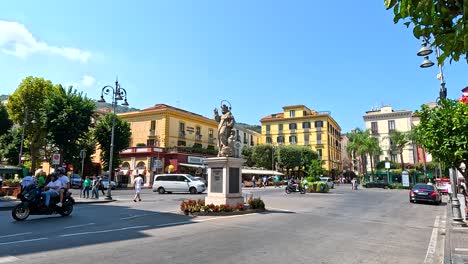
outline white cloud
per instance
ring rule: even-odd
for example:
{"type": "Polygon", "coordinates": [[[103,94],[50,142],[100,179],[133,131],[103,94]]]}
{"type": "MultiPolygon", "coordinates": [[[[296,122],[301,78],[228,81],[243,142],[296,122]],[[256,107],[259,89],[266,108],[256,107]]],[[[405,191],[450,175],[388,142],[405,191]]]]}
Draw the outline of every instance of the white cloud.
{"type": "Polygon", "coordinates": [[[87,87],[93,86],[93,85],[95,82],[95,78],[91,76],[87,75],[86,75],[84,76],[83,76],[82,80],[82,84],[87,87]]]}
{"type": "Polygon", "coordinates": [[[49,53],[59,55],[71,60],[82,61],[80,62],[86,63],[91,56],[90,52],[81,50],[76,48],[66,47],[59,47],[50,45],[44,42],[38,41],[24,25],[16,22],[0,20],[0,50],[4,53],[24,58],[31,54],[39,52],[49,53]]]}

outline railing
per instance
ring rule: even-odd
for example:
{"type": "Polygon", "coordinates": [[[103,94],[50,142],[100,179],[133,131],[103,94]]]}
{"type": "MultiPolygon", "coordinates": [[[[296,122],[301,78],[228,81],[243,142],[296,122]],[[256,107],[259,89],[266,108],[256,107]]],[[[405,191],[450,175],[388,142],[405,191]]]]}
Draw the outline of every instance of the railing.
{"type": "Polygon", "coordinates": [[[179,138],[185,138],[185,132],[181,131],[179,131],[179,138]]]}
{"type": "Polygon", "coordinates": [[[214,144],[214,138],[212,137],[211,136],[208,140],[209,145],[210,144],[214,144]]]}
{"type": "Polygon", "coordinates": [[[198,134],[199,135],[195,135],[195,141],[202,141],[202,135],[198,134]]]}
{"type": "Polygon", "coordinates": [[[149,130],[149,136],[155,136],[156,132],[155,130],[149,130]]]}

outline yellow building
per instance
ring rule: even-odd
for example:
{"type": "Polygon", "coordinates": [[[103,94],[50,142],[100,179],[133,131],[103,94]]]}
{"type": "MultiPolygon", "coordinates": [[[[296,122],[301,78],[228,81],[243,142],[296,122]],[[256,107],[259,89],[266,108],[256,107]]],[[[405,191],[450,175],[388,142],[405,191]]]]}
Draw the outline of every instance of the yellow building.
{"type": "Polygon", "coordinates": [[[341,132],[341,128],[335,120],[331,117],[329,112],[318,112],[310,109],[303,105],[295,105],[291,106],[285,106],[282,113],[272,114],[261,119],[262,130],[261,141],[263,143],[277,145],[287,145],[291,144],[298,145],[309,146],[318,153],[319,157],[324,161],[323,167],[330,172],[335,173],[341,170],[341,144],[340,140],[341,132]]]}
{"type": "Polygon", "coordinates": [[[140,174],[144,175],[145,184],[151,184],[154,174],[170,171],[172,172],[189,173],[193,175],[203,175],[203,158],[213,156],[217,154],[216,147],[216,136],[218,124],[215,120],[187,111],[164,104],[158,104],[152,107],[139,111],[118,114],[118,116],[130,123],[132,136],[129,148],[121,152],[122,165],[120,170],[119,181],[123,184],[131,184],[135,175],[140,174]]]}

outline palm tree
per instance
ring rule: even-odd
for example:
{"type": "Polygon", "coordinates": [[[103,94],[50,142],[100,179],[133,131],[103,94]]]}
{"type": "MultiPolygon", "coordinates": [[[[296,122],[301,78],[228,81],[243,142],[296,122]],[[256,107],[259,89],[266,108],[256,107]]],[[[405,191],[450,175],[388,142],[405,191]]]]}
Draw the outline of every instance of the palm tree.
{"type": "Polygon", "coordinates": [[[424,176],[427,177],[427,168],[426,151],[422,143],[420,136],[417,131],[416,127],[413,127],[411,131],[408,134],[408,140],[412,142],[417,146],[421,147],[422,149],[423,168],[424,172],[424,176]]]}
{"type": "Polygon", "coordinates": [[[374,137],[369,136],[364,143],[365,147],[366,154],[368,154],[370,159],[371,167],[371,181],[373,181],[374,172],[374,168],[375,160],[374,161],[375,156],[380,155],[382,151],[381,147],[379,145],[378,139],[374,137]]]}
{"type": "Polygon", "coordinates": [[[404,147],[409,143],[409,138],[408,133],[401,132],[394,130],[396,131],[391,132],[387,138],[390,140],[390,149],[398,152],[399,156],[400,154],[401,166],[402,170],[404,170],[403,151],[404,147]]]}

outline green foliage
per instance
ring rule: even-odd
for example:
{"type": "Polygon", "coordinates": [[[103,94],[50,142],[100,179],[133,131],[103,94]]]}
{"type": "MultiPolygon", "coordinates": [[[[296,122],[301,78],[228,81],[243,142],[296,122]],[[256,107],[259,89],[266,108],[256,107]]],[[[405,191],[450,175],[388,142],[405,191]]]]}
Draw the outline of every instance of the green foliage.
{"type": "Polygon", "coordinates": [[[301,149],[299,146],[293,145],[283,145],[278,147],[276,151],[277,151],[278,161],[280,167],[288,169],[293,169],[301,166],[302,159],[301,156],[301,149]]]}
{"type": "Polygon", "coordinates": [[[14,164],[14,165],[18,164],[20,143],[21,139],[21,129],[17,127],[13,127],[8,131],[10,132],[0,136],[0,159],[6,159],[6,160],[8,164],[14,164]]]}
{"type": "MultiPolygon", "coordinates": [[[[392,131],[387,138],[389,139],[391,143],[390,147],[392,151],[396,151],[400,156],[400,162],[401,168],[404,168],[404,163],[402,154],[404,149],[409,142],[410,142],[410,135],[411,134],[398,131],[392,131]]],[[[412,138],[414,135],[411,136],[412,138]]]]}
{"type": "Polygon", "coordinates": [[[242,211],[246,210],[244,204],[239,204],[235,207],[231,207],[230,205],[225,204],[217,205],[211,204],[205,205],[205,201],[201,199],[197,199],[199,200],[185,200],[181,203],[180,208],[181,211],[187,214],[190,213],[207,212],[205,213],[214,212],[225,212],[242,211]]]}
{"type": "Polygon", "coordinates": [[[259,125],[250,125],[242,123],[237,123],[236,121],[236,124],[237,126],[245,128],[256,132],[261,133],[261,126],[259,125]]]}
{"type": "MultiPolygon", "coordinates": [[[[422,106],[421,110],[416,111],[420,118],[420,123],[416,128],[416,132],[426,150],[437,160],[442,161],[450,167],[456,167],[461,173],[460,165],[463,163],[468,164],[468,104],[464,104],[453,100],[441,100],[437,108],[431,108],[426,105],[422,106]]],[[[464,171],[463,176],[468,180],[468,170],[464,171]]]]}
{"type": "Polygon", "coordinates": [[[248,200],[247,202],[250,206],[251,209],[260,209],[264,210],[265,208],[265,204],[261,198],[260,197],[254,198],[252,194],[248,200]]]}
{"type": "Polygon", "coordinates": [[[146,147],[146,144],[144,143],[138,143],[137,142],[136,147],[146,147]]]}
{"type": "MultiPolygon", "coordinates": [[[[376,169],[379,170],[385,170],[385,165],[386,161],[381,161],[376,164],[376,169]]],[[[390,169],[395,169],[399,168],[399,164],[395,162],[391,161],[389,161],[390,163],[390,169]]]]}
{"type": "Polygon", "coordinates": [[[404,189],[408,190],[412,188],[414,186],[410,185],[409,187],[402,186],[404,185],[400,183],[393,183],[389,185],[389,188],[392,189],[404,189]]]}
{"type": "Polygon", "coordinates": [[[446,0],[448,1],[426,0],[383,0],[387,9],[393,9],[394,17],[394,23],[401,21],[408,27],[411,25],[413,26],[413,35],[417,38],[433,36],[434,40],[432,45],[437,46],[443,51],[439,59],[439,63],[443,63],[447,57],[451,60],[458,61],[460,57],[466,56],[468,49],[468,23],[467,19],[468,13],[468,5],[466,1],[446,0]]]}
{"type": "Polygon", "coordinates": [[[194,143],[192,147],[194,149],[203,149],[203,147],[201,143],[194,143]]]}
{"type": "Polygon", "coordinates": [[[273,159],[272,154],[273,156],[273,146],[268,144],[264,144],[260,145],[257,145],[253,147],[252,148],[252,160],[255,166],[257,167],[261,167],[269,169],[272,169],[272,165],[273,159]]]}
{"type": "Polygon", "coordinates": [[[318,154],[309,147],[305,146],[298,146],[300,153],[300,167],[304,169],[306,171],[308,171],[309,168],[312,160],[318,160],[318,154]]]}
{"type": "Polygon", "coordinates": [[[329,192],[329,188],[327,183],[325,182],[318,181],[314,182],[308,182],[308,185],[307,192],[312,193],[318,192],[319,193],[325,193],[329,192]]]}
{"type": "MultiPolygon", "coordinates": [[[[101,154],[101,158],[103,161],[103,166],[104,170],[109,170],[109,154],[110,148],[113,118],[114,114],[106,114],[98,123],[94,131],[94,136],[97,141],[101,147],[102,152],[101,154]]],[[[113,161],[112,168],[117,168],[121,162],[119,152],[129,147],[131,135],[130,124],[122,119],[116,115],[115,118],[114,146],[113,151],[113,161]]]]}
{"type": "Polygon", "coordinates": [[[307,178],[306,176],[306,181],[309,183],[317,182],[321,180],[320,179],[318,176],[308,176],[307,178]]]}
{"type": "Polygon", "coordinates": [[[253,148],[251,147],[245,147],[243,148],[242,149],[242,154],[241,152],[242,157],[246,160],[245,165],[249,167],[251,167],[255,165],[254,161],[252,157],[253,152],[253,148]]]}
{"type": "Polygon", "coordinates": [[[4,135],[5,134],[9,131],[13,124],[13,123],[9,118],[9,116],[6,107],[0,101],[0,136],[4,135]]]}
{"type": "Polygon", "coordinates": [[[62,155],[63,162],[68,164],[79,159],[80,147],[79,141],[83,140],[91,125],[91,121],[95,110],[95,103],[71,87],[66,90],[60,85],[54,86],[54,92],[46,99],[45,112],[45,123],[48,133],[48,143],[53,144],[57,147],[62,155]]]}
{"type": "Polygon", "coordinates": [[[370,135],[370,131],[366,130],[364,131],[356,127],[355,132],[348,134],[350,141],[346,149],[346,150],[349,155],[354,158],[359,158],[362,162],[361,174],[364,175],[366,172],[367,162],[367,155],[371,156],[370,157],[372,175],[374,167],[373,161],[373,157],[380,154],[382,150],[379,145],[378,140],[370,135]]]}
{"type": "MultiPolygon", "coordinates": [[[[323,162],[322,160],[314,159],[310,161],[310,164],[308,168],[308,175],[311,177],[315,177],[316,180],[320,175],[323,175],[324,171],[323,166],[323,162]]],[[[310,180],[312,181],[307,180],[310,182],[316,181],[314,180],[310,180]]]]}

